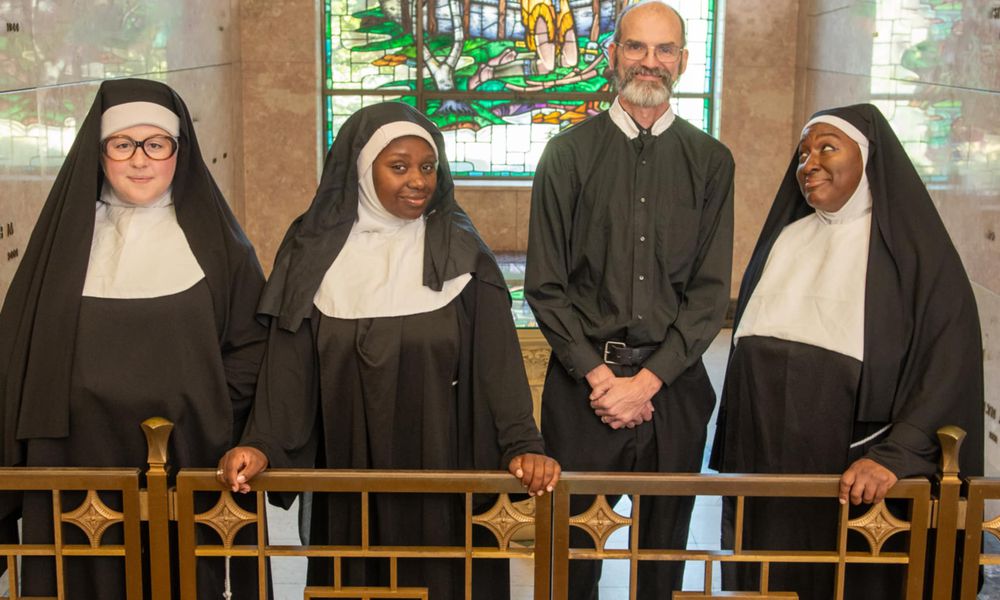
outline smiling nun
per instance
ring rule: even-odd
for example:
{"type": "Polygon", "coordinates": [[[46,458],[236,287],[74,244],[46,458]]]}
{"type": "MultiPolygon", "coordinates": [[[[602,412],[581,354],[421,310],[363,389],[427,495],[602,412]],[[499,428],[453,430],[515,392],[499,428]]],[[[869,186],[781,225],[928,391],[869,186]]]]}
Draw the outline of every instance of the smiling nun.
{"type": "MultiPolygon", "coordinates": [[[[234,489],[249,490],[248,482],[263,466],[374,469],[508,469],[533,495],[551,491],[558,477],[558,463],[542,455],[543,445],[532,416],[532,402],[510,309],[510,297],[498,265],[455,199],[441,132],[425,117],[406,104],[391,102],[363,108],[346,121],[331,148],[313,204],[290,228],[276,258],[274,271],[264,293],[260,310],[271,322],[268,346],[251,420],[241,444],[220,460],[220,476],[234,489]]],[[[461,495],[373,496],[370,543],[378,545],[463,545],[464,531],[461,495]]],[[[314,496],[310,542],[314,544],[359,544],[361,515],[357,495],[314,496]]],[[[433,598],[462,598],[465,590],[462,560],[403,559],[399,565],[399,585],[428,587],[433,598]]],[[[475,597],[508,598],[508,561],[475,561],[475,597]]],[[[387,585],[390,577],[388,560],[346,559],[344,585],[387,585]]],[[[330,584],[334,567],[329,559],[310,559],[309,584],[330,584]]]]}
{"type": "MultiPolygon", "coordinates": [[[[45,203],[0,314],[0,382],[4,466],[146,467],[147,449],[140,422],[157,415],[175,424],[169,448],[172,467],[211,467],[239,435],[248,415],[267,332],[254,317],[264,279],[252,247],[237,223],[202,158],[189,113],[182,99],[164,83],[130,79],[103,82],[45,203]]],[[[123,560],[114,557],[78,558],[66,558],[66,587],[74,598],[124,598],[123,560]]],[[[23,501],[23,542],[52,543],[51,502],[43,493],[28,493],[23,501]]],[[[56,580],[51,558],[24,558],[23,594],[54,596],[56,580]]],[[[210,565],[199,563],[200,597],[222,597],[223,563],[218,559],[210,565]]],[[[112,528],[104,535],[104,544],[121,543],[121,528],[112,528]]],[[[66,542],[79,544],[82,532],[68,527],[66,542]]],[[[75,507],[77,495],[65,494],[64,511],[75,507]]],[[[238,597],[257,597],[251,586],[238,597]]]]}
{"type": "MultiPolygon", "coordinates": [[[[956,251],[921,180],[884,116],[872,105],[856,105],[818,113],[804,127],[799,144],[763,228],[742,282],[712,464],[724,472],[841,474],[840,501],[856,505],[880,501],[899,478],[934,475],[940,451],[935,432],[943,425],[958,425],[968,432],[962,455],[963,476],[983,473],[983,368],[978,315],[971,285],[956,251]]],[[[837,547],[837,509],[834,501],[748,499],[743,548],[830,551],[837,547]]],[[[796,591],[802,599],[829,598],[833,588],[833,566],[772,564],[769,589],[796,591]]],[[[895,598],[903,583],[903,572],[899,567],[848,566],[846,597],[895,598]]],[[[726,589],[757,589],[757,569],[738,565],[727,572],[726,589]]],[[[734,535],[731,510],[725,511],[723,540],[731,549],[734,535]]]]}

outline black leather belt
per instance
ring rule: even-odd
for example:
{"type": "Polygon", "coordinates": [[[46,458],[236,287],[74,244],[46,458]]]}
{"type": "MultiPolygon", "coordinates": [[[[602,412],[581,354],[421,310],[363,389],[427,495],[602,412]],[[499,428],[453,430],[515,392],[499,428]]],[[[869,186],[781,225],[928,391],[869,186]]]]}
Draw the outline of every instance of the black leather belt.
{"type": "Polygon", "coordinates": [[[643,364],[653,353],[659,346],[653,345],[630,347],[623,342],[613,341],[609,341],[597,345],[598,351],[602,353],[603,363],[610,364],[628,366],[637,366],[643,364]]]}

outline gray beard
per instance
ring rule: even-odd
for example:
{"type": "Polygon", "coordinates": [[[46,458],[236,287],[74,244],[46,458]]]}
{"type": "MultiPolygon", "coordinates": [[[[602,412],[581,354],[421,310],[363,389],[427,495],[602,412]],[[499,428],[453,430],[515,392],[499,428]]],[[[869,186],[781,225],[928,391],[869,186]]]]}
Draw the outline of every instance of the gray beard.
{"type": "Polygon", "coordinates": [[[617,70],[612,71],[613,84],[619,91],[619,96],[632,105],[645,108],[660,106],[670,101],[672,82],[668,73],[665,82],[641,81],[634,80],[634,73],[626,73],[624,77],[620,76],[617,70]]]}
{"type": "Polygon", "coordinates": [[[669,101],[671,97],[671,91],[669,87],[653,82],[642,82],[632,81],[625,84],[621,89],[619,93],[620,97],[635,106],[647,108],[652,107],[661,106],[669,101]]]}

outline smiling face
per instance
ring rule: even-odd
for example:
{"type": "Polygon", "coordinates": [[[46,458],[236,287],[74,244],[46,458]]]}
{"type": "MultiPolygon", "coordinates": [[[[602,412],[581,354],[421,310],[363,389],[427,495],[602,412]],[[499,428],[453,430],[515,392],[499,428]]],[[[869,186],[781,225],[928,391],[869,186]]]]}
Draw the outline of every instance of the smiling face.
{"type": "Polygon", "coordinates": [[[859,185],[863,171],[863,163],[859,146],[842,131],[833,125],[821,122],[808,126],[804,132],[799,145],[799,155],[796,175],[800,189],[809,205],[817,209],[829,212],[836,212],[845,205],[859,185]]]}
{"type": "Polygon", "coordinates": [[[372,167],[372,174],[376,193],[381,203],[388,212],[399,218],[412,220],[421,216],[426,208],[435,190],[437,182],[437,157],[431,146],[422,138],[415,136],[404,136],[391,141],[377,156],[372,167]]]}
{"type": "MultiPolygon", "coordinates": [[[[119,161],[113,160],[102,154],[101,159],[104,172],[108,182],[119,199],[138,206],[145,206],[162,197],[170,187],[175,173],[178,153],[165,160],[151,160],[142,148],[137,148],[131,158],[119,161]]],[[[125,136],[139,142],[156,135],[169,136],[169,133],[158,127],[147,125],[138,125],[114,132],[113,136],[125,136]]]]}
{"type": "Polygon", "coordinates": [[[670,99],[672,86],[686,69],[688,51],[684,48],[684,36],[682,24],[676,13],[664,5],[652,3],[631,10],[622,19],[616,41],[610,45],[608,58],[620,97],[630,103],[638,106],[649,107],[665,105],[670,99]],[[679,58],[672,63],[664,62],[657,58],[656,48],[667,46],[681,48],[679,58]],[[626,46],[645,46],[647,51],[643,59],[632,60],[625,57],[626,46]]]}

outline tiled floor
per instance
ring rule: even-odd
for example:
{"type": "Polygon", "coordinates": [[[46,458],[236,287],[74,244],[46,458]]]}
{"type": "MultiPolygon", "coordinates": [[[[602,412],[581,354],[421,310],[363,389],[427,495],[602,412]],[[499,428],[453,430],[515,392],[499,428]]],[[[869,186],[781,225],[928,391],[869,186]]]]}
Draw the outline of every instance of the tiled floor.
{"type": "MultiPolygon", "coordinates": [[[[982,590],[979,595],[979,600],[1000,600],[1000,565],[990,565],[985,568],[985,582],[982,590]]],[[[985,552],[991,554],[1000,554],[1000,540],[990,535],[985,535],[985,552]]]]}

